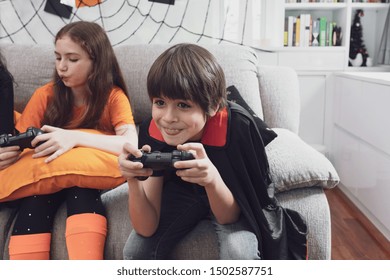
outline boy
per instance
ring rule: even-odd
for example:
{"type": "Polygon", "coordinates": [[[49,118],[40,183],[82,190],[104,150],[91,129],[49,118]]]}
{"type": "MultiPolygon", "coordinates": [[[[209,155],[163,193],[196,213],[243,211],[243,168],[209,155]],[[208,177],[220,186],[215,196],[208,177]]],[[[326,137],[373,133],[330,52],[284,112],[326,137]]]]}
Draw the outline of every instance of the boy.
{"type": "MultiPolygon", "coordinates": [[[[196,226],[200,220],[212,215],[218,238],[221,259],[284,259],[289,258],[286,235],[282,224],[281,209],[269,192],[271,184],[267,159],[262,139],[252,117],[242,107],[226,102],[226,84],[223,70],[214,57],[205,49],[195,44],[178,44],[162,53],[153,64],[149,72],[147,82],[148,93],[152,103],[152,118],[140,126],[139,143],[143,151],[154,151],[169,152],[175,149],[192,152],[196,159],[176,162],[174,166],[177,170],[154,171],[143,167],[142,163],[127,160],[129,154],[139,157],[142,153],[130,145],[125,145],[119,160],[122,175],[127,179],[129,187],[129,212],[134,230],[130,235],[124,249],[124,259],[167,259],[175,244],[196,226]],[[136,178],[148,176],[148,180],[142,181],[136,178]],[[241,238],[232,237],[233,232],[241,238]]],[[[305,255],[305,248],[300,252],[305,255]]]]}

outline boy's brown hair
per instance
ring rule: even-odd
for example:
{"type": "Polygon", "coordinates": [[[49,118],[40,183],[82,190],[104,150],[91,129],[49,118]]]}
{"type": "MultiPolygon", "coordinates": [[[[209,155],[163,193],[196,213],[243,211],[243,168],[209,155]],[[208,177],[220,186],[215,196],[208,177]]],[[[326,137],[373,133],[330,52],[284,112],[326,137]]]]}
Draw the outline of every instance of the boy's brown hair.
{"type": "Polygon", "coordinates": [[[207,116],[213,110],[218,109],[220,110],[226,106],[226,82],[224,72],[214,56],[207,50],[199,45],[184,43],[172,46],[161,54],[155,61],[151,67],[147,79],[147,88],[150,99],[154,98],[163,97],[174,99],[190,100],[200,106],[207,116]]]}

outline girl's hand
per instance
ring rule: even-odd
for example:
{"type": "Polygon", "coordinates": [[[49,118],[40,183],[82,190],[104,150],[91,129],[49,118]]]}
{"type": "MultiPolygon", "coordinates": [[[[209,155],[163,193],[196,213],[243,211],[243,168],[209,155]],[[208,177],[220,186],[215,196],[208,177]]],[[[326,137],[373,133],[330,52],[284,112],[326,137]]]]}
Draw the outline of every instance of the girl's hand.
{"type": "Polygon", "coordinates": [[[193,151],[195,159],[194,160],[180,161],[175,163],[174,168],[181,169],[176,171],[177,176],[181,177],[185,181],[197,184],[206,187],[210,186],[216,183],[218,178],[220,178],[220,175],[217,169],[208,157],[204,148],[201,143],[187,143],[182,145],[178,145],[177,148],[179,150],[189,151],[193,151]]]}
{"type": "MultiPolygon", "coordinates": [[[[119,168],[122,176],[128,180],[139,180],[135,177],[147,177],[152,175],[153,171],[149,168],[143,168],[143,164],[139,162],[135,162],[128,160],[128,156],[131,154],[137,157],[143,156],[142,155],[141,151],[131,144],[126,142],[123,147],[123,151],[118,158],[119,168]]],[[[151,148],[147,145],[141,147],[143,151],[149,152],[151,148]]]]}
{"type": "Polygon", "coordinates": [[[51,155],[45,159],[46,164],[50,162],[71,149],[76,146],[77,142],[75,135],[75,131],[63,129],[47,125],[44,125],[41,129],[46,133],[39,135],[35,137],[31,143],[35,148],[33,158],[37,158],[46,156],[51,155]],[[38,146],[35,146],[41,142],[43,143],[38,146]]]}
{"type": "Polygon", "coordinates": [[[0,147],[0,170],[2,170],[8,167],[14,163],[19,159],[21,152],[19,147],[17,146],[12,146],[8,147],[0,147]]]}

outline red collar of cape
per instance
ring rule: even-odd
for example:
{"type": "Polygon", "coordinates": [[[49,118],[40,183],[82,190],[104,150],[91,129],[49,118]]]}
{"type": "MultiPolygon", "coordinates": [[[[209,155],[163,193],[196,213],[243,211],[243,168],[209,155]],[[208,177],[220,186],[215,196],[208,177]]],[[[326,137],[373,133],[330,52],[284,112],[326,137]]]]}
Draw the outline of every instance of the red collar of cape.
{"type": "MultiPolygon", "coordinates": [[[[229,114],[227,108],[220,111],[206,122],[201,140],[201,142],[203,145],[219,147],[223,147],[226,145],[227,141],[228,126],[229,114]]],[[[161,133],[153,119],[152,119],[149,126],[149,135],[153,138],[161,142],[165,142],[161,133]]]]}

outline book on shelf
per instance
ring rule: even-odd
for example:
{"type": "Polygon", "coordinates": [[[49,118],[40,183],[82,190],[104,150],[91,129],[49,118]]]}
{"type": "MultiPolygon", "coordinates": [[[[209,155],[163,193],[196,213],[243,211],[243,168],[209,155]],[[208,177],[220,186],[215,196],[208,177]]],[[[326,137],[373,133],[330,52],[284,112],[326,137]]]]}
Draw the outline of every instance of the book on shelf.
{"type": "Polygon", "coordinates": [[[319,46],[326,46],[326,42],[327,24],[327,18],[325,17],[320,17],[319,22],[319,46]]]}
{"type": "Polygon", "coordinates": [[[287,32],[288,42],[287,46],[288,46],[292,47],[293,45],[294,30],[294,26],[295,18],[294,16],[288,16],[288,25],[287,32]]]}
{"type": "Polygon", "coordinates": [[[337,23],[333,21],[328,21],[326,17],[322,17],[313,19],[311,14],[301,14],[298,16],[288,16],[285,18],[284,37],[284,46],[294,47],[339,46],[341,45],[341,27],[337,26],[337,23]]]}
{"type": "Polygon", "coordinates": [[[390,3],[390,1],[388,0],[352,0],[353,3],[390,3]]]}
{"type": "Polygon", "coordinates": [[[336,22],[328,22],[327,27],[327,44],[325,45],[330,46],[334,46],[337,44],[335,44],[333,39],[334,33],[334,27],[336,26],[336,22]]]}
{"type": "Polygon", "coordinates": [[[303,46],[307,47],[311,46],[312,37],[311,32],[312,19],[311,14],[304,14],[305,23],[304,30],[304,39],[303,46]]]}
{"type": "Polygon", "coordinates": [[[297,17],[295,20],[295,42],[294,46],[298,47],[300,46],[301,34],[301,22],[300,17],[297,17]]]}
{"type": "Polygon", "coordinates": [[[288,17],[285,17],[284,28],[284,33],[283,44],[284,46],[288,46],[288,17]]]}
{"type": "Polygon", "coordinates": [[[285,3],[342,3],[345,1],[343,0],[285,0],[285,3]]]}

